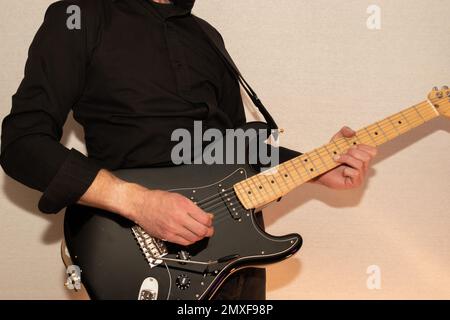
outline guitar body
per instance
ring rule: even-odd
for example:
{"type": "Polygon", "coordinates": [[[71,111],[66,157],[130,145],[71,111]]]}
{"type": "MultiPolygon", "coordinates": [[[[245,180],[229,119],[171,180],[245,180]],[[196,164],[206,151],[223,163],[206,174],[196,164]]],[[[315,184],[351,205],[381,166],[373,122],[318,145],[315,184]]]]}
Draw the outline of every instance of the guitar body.
{"type": "Polygon", "coordinates": [[[78,205],[68,207],[65,216],[65,240],[74,264],[81,268],[81,279],[92,299],[125,299],[174,300],[211,299],[228,276],[240,268],[277,262],[292,255],[301,247],[302,239],[297,233],[279,237],[272,236],[263,231],[259,225],[254,211],[245,209],[236,197],[232,186],[258,173],[249,165],[188,165],[173,167],[119,170],[114,173],[124,180],[140,184],[149,188],[165,190],[179,193],[196,202],[211,201],[209,212],[215,215],[214,222],[215,233],[213,237],[207,238],[188,247],[181,246],[150,237],[133,223],[115,214],[94,208],[78,205]],[[173,260],[161,260],[153,259],[159,254],[164,258],[173,260]]]}

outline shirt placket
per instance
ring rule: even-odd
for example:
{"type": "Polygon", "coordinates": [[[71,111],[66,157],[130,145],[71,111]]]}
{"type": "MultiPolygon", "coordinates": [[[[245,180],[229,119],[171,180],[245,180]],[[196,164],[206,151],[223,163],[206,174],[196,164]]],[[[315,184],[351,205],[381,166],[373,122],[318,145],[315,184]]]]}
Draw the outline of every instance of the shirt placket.
{"type": "Polygon", "coordinates": [[[184,48],[182,44],[179,39],[179,35],[172,21],[166,20],[165,23],[165,32],[169,55],[169,59],[173,70],[175,75],[176,80],[177,90],[180,96],[186,99],[191,100],[191,89],[192,85],[187,62],[186,57],[184,53],[184,48]]]}

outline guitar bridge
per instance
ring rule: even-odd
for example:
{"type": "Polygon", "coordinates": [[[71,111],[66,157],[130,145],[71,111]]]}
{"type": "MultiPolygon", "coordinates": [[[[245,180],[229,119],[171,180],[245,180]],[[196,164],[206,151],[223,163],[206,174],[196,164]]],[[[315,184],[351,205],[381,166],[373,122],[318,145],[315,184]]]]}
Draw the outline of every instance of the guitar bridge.
{"type": "Polygon", "coordinates": [[[165,257],[168,253],[167,248],[162,240],[152,237],[147,233],[139,226],[135,226],[131,228],[131,229],[151,269],[157,266],[163,262],[160,258],[165,257]]]}

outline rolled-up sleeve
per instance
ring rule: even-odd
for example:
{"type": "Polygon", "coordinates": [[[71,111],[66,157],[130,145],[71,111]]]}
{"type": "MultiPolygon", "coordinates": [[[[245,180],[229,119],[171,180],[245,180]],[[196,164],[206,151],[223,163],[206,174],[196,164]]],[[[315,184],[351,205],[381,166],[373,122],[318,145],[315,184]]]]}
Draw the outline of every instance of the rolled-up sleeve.
{"type": "Polygon", "coordinates": [[[63,126],[70,111],[81,97],[84,87],[88,56],[87,21],[81,24],[81,29],[71,29],[67,26],[69,2],[63,1],[51,5],[46,13],[44,21],[31,44],[25,69],[24,78],[12,99],[12,108],[10,114],[5,117],[2,124],[0,163],[6,173],[14,179],[43,193],[38,205],[41,211],[47,213],[56,213],[68,205],[76,202],[85,192],[92,183],[100,169],[99,165],[75,149],[68,149],[60,143],[63,126]]]}

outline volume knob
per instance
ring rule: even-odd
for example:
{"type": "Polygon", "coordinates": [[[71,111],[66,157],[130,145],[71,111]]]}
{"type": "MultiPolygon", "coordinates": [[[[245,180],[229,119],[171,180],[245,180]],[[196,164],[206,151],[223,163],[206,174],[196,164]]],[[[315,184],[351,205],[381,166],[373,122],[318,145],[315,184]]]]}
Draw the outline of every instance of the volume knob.
{"type": "Polygon", "coordinates": [[[190,278],[187,276],[183,274],[181,275],[179,275],[176,280],[176,284],[179,289],[184,290],[188,288],[189,288],[190,284],[190,278]]]}

